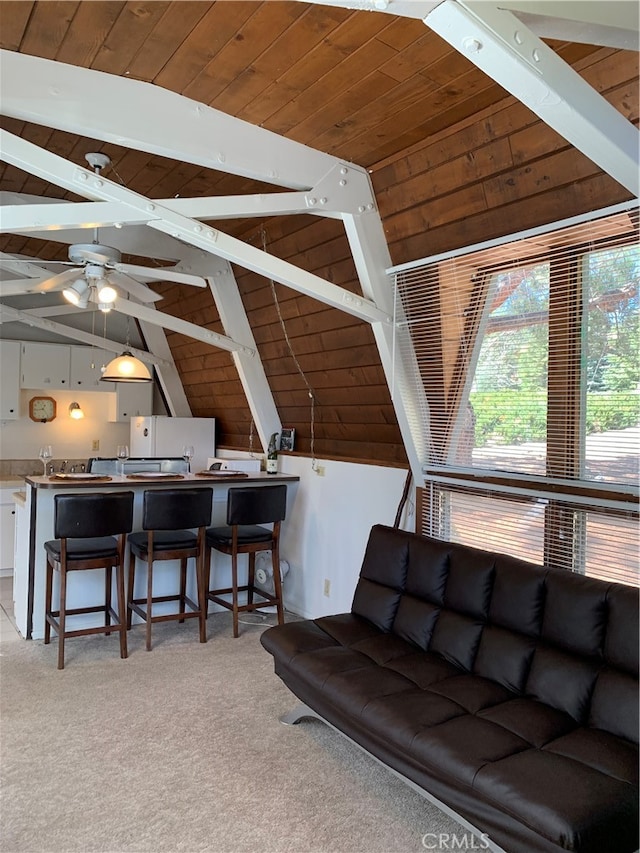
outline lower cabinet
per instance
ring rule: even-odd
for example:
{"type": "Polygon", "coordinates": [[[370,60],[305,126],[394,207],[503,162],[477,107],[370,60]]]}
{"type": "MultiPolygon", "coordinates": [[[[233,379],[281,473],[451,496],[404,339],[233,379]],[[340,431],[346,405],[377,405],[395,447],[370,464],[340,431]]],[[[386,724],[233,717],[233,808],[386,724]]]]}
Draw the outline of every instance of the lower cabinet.
{"type": "Polygon", "coordinates": [[[14,491],[18,491],[18,483],[15,487],[6,489],[4,488],[0,489],[0,571],[3,574],[8,574],[8,570],[12,570],[14,566],[15,517],[15,504],[12,496],[14,491]]]}

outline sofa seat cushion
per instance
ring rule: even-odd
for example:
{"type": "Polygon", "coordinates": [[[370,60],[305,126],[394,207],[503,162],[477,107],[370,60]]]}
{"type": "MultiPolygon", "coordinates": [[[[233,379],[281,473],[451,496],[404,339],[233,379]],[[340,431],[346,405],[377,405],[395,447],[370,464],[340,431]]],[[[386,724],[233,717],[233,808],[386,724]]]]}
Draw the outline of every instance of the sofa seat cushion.
{"type": "Polygon", "coordinates": [[[576,726],[576,722],[570,715],[528,697],[517,697],[509,701],[481,710],[479,716],[502,726],[525,740],[532,746],[540,748],[551,741],[574,730],[576,726]]]}
{"type": "Polygon", "coordinates": [[[488,764],[480,769],[476,775],[473,786],[475,792],[565,850],[579,850],[583,853],[601,853],[606,850],[612,850],[611,839],[616,837],[616,849],[635,849],[634,837],[638,820],[637,790],[627,783],[573,759],[545,750],[529,749],[488,764]]]}
{"type": "Polygon", "coordinates": [[[545,750],[580,762],[594,769],[637,787],[639,780],[638,751],[635,745],[605,731],[581,727],[566,735],[558,738],[545,745],[545,750]]]}

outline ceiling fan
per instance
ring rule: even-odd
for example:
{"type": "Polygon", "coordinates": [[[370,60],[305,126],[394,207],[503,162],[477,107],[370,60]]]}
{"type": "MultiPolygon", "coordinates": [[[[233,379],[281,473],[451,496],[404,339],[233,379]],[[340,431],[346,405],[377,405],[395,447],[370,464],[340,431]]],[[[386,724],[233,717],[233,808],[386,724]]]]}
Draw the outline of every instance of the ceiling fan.
{"type": "MultiPolygon", "coordinates": [[[[143,282],[160,281],[179,283],[205,287],[206,283],[202,277],[165,268],[154,268],[121,262],[121,254],[118,249],[101,244],[98,239],[98,228],[94,232],[94,242],[70,245],[68,255],[69,261],[41,261],[41,263],[66,265],[71,268],[28,286],[30,281],[25,279],[25,292],[48,292],[62,290],[65,298],[72,304],[85,309],[90,301],[96,302],[101,310],[108,310],[117,297],[119,290],[124,290],[142,302],[154,302],[160,300],[161,296],[145,286],[143,282]]],[[[112,162],[107,155],[100,153],[87,153],[85,158],[98,174],[112,162]]],[[[29,261],[14,259],[13,264],[25,263],[38,264],[38,258],[29,261]]]]}

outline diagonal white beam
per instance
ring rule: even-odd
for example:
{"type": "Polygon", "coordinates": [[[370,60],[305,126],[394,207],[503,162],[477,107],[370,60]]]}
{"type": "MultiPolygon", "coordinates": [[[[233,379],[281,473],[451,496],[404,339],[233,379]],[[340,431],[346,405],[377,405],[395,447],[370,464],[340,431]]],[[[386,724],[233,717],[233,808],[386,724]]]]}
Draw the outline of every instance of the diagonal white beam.
{"type": "Polygon", "coordinates": [[[126,300],[118,297],[113,304],[114,310],[142,321],[159,326],[231,352],[240,351],[249,356],[255,356],[255,350],[230,338],[197,325],[130,300],[126,300]]]}
{"type": "MultiPolygon", "coordinates": [[[[42,329],[63,336],[76,342],[80,342],[118,353],[123,352],[123,344],[75,328],[38,316],[27,311],[22,311],[0,304],[0,323],[9,322],[16,322],[25,324],[34,328],[42,329]]],[[[152,353],[129,346],[128,350],[142,361],[156,365],[167,366],[168,362],[152,353]]]]}
{"type": "Polygon", "coordinates": [[[482,70],[522,102],[579,150],[637,197],[640,189],[639,134],[635,127],[601,96],[549,47],[511,13],[483,0],[445,0],[424,19],[426,24],[482,70]]]}
{"type": "Polygon", "coordinates": [[[333,157],[155,85],[3,49],[0,53],[0,109],[4,115],[182,161],[296,189],[310,189],[337,161],[333,157]]]}
{"type": "Polygon", "coordinates": [[[639,46],[638,41],[638,4],[633,0],[606,0],[606,2],[578,2],[572,0],[500,0],[499,7],[510,10],[538,36],[637,51],[639,46]]]}
{"type": "MultiPolygon", "coordinates": [[[[261,359],[249,357],[245,352],[239,350],[233,353],[234,362],[263,448],[266,453],[270,435],[281,432],[282,426],[261,359]]],[[[225,260],[218,257],[215,271],[208,280],[224,329],[235,339],[242,341],[249,347],[257,351],[257,347],[244,307],[231,265],[225,260]]]]}
{"type": "MultiPolygon", "coordinates": [[[[391,322],[391,316],[363,297],[354,294],[292,264],[272,256],[237,239],[162,207],[156,200],[151,200],[72,163],[4,130],[0,130],[0,157],[5,161],[88,198],[123,202],[136,210],[160,217],[147,223],[150,227],[265,276],[368,322],[391,322]]],[[[363,171],[355,166],[354,173],[363,171]]]]}
{"type": "Polygon", "coordinates": [[[165,402],[168,408],[169,414],[174,417],[190,417],[192,413],[184,388],[163,328],[159,326],[140,320],[139,326],[145,344],[149,350],[164,360],[164,364],[156,366],[155,377],[162,390],[165,402]]]}
{"type": "MultiPolygon", "coordinates": [[[[411,381],[420,374],[415,362],[405,363],[395,341],[395,326],[375,322],[372,327],[401,434],[416,487],[424,486],[424,466],[427,462],[429,437],[425,435],[422,426],[424,419],[417,416],[418,412],[429,408],[421,382],[411,381]]],[[[386,310],[393,312],[393,295],[386,269],[391,261],[380,217],[363,216],[344,216],[345,228],[363,292],[386,310]]]]}

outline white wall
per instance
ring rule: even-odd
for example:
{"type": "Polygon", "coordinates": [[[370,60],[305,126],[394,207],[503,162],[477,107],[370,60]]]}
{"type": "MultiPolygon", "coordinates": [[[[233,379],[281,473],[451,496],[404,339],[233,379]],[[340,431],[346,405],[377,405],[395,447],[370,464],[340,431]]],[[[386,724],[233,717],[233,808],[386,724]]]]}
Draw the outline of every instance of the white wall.
{"type": "Polygon", "coordinates": [[[3,459],[37,459],[39,447],[44,444],[52,444],[55,461],[70,459],[86,459],[92,456],[114,456],[118,444],[129,443],[129,423],[108,422],[109,406],[114,407],[115,393],[107,392],[48,391],[29,389],[20,391],[20,418],[14,421],[0,421],[0,451],[3,459]],[[44,424],[32,421],[28,415],[28,401],[35,395],[53,396],[57,403],[57,417],[51,422],[44,424]],[[76,401],[80,404],[85,413],[85,419],[73,421],[68,414],[69,403],[76,401]],[[99,451],[92,450],[93,440],[99,441],[99,451]]]}
{"type": "MultiPolygon", "coordinates": [[[[393,526],[408,471],[401,469],[317,459],[317,464],[324,469],[324,477],[311,470],[311,459],[281,455],[279,461],[279,471],[300,476],[281,543],[281,556],[290,563],[290,571],[285,581],[285,604],[291,611],[308,618],[349,611],[370,530],[377,523],[393,526]],[[330,583],[330,596],[324,596],[325,579],[330,583]]],[[[408,502],[401,521],[404,528],[414,530],[414,504],[408,502]]]]}

